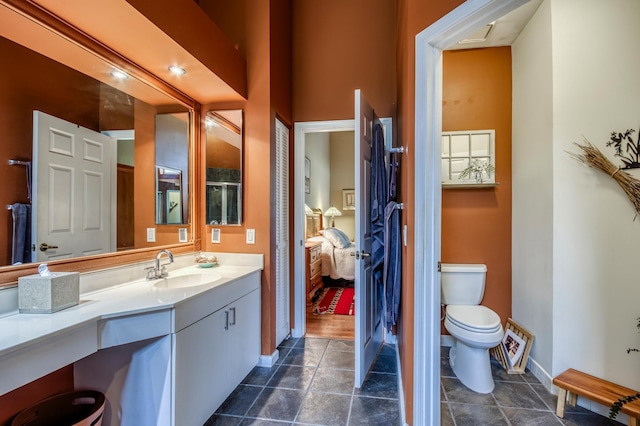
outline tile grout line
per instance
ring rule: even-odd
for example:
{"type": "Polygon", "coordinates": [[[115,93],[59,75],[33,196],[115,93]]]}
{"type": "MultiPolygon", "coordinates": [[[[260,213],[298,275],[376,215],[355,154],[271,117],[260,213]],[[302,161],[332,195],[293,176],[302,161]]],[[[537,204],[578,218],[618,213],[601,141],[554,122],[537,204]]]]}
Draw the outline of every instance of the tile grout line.
{"type": "MultiPolygon", "coordinates": [[[[319,367],[321,362],[325,355],[328,347],[331,341],[329,338],[329,341],[323,350],[322,355],[319,360],[317,366],[316,366],[310,382],[306,389],[302,399],[302,402],[296,413],[292,422],[292,424],[295,424],[299,416],[305,401],[310,390],[311,385],[319,367]]],[[[299,340],[296,345],[301,341],[299,340]]],[[[300,338],[303,339],[305,338],[300,338]]]]}

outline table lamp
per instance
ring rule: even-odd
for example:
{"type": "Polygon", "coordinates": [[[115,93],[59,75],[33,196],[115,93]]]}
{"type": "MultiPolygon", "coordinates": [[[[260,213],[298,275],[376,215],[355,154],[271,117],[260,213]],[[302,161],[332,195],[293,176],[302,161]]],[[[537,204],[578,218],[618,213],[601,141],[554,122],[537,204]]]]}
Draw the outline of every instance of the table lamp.
{"type": "Polygon", "coordinates": [[[337,208],[332,205],[331,206],[331,207],[327,209],[324,213],[324,216],[330,216],[331,218],[331,222],[330,227],[334,227],[335,225],[334,217],[337,216],[341,216],[342,214],[337,208]]]}

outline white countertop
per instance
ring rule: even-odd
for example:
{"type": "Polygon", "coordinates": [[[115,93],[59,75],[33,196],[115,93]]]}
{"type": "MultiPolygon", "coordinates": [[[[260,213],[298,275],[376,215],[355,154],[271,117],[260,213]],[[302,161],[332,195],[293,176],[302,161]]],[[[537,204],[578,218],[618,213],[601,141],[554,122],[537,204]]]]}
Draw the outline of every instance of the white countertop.
{"type": "Polygon", "coordinates": [[[173,289],[158,288],[153,285],[159,280],[149,281],[143,279],[80,295],[80,304],[52,314],[15,314],[0,319],[0,357],[31,344],[37,343],[39,339],[53,337],[58,334],[90,322],[95,322],[104,319],[175,308],[179,304],[213,289],[224,285],[263,268],[252,266],[220,266],[212,268],[199,268],[195,265],[169,272],[171,276],[194,274],[221,274],[222,278],[212,283],[192,287],[173,289]]]}

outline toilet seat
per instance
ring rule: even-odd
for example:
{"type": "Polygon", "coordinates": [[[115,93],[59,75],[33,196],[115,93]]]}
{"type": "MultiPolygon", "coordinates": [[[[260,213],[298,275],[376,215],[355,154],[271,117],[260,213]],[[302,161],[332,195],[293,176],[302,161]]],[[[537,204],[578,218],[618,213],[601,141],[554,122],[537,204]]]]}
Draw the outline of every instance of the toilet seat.
{"type": "Polygon", "coordinates": [[[476,333],[484,333],[491,334],[501,330],[501,321],[499,316],[492,310],[482,305],[448,305],[445,310],[447,319],[453,324],[462,329],[476,333]]]}

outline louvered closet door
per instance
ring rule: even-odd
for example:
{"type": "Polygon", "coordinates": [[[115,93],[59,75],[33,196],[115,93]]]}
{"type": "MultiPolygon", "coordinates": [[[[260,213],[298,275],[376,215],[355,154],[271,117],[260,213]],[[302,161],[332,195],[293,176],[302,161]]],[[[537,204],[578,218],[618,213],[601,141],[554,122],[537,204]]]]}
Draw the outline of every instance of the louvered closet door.
{"type": "Polygon", "coordinates": [[[289,250],[289,130],[283,123],[276,119],[276,213],[276,256],[275,260],[276,264],[276,345],[278,345],[286,338],[290,331],[289,313],[290,303],[289,287],[290,279],[289,250]]]}

